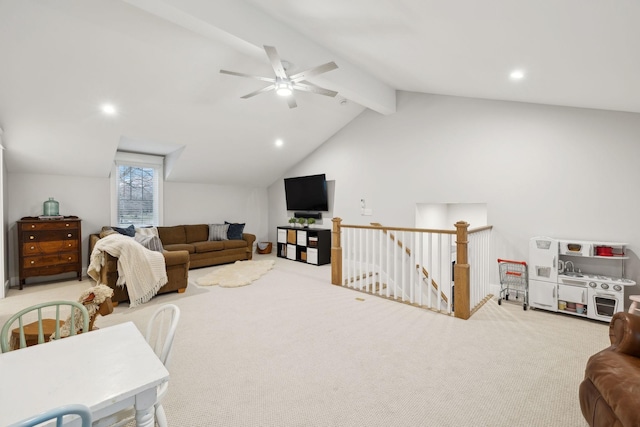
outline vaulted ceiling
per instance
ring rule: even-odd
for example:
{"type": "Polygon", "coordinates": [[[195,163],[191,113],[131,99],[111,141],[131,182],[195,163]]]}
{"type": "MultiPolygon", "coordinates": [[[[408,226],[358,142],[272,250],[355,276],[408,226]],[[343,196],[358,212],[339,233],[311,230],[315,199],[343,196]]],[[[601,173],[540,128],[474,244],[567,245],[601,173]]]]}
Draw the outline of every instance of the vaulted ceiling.
{"type": "Polygon", "coordinates": [[[107,177],[117,149],[169,155],[168,181],[267,186],[368,108],[382,115],[394,114],[396,90],[601,109],[640,113],[640,3],[635,0],[524,0],[451,1],[421,0],[265,0],[0,0],[0,127],[4,129],[3,141],[8,172],[107,177]],[[266,77],[274,74],[262,45],[274,45],[295,73],[334,60],[339,68],[308,80],[339,93],[335,98],[296,92],[297,109],[289,109],[285,100],[270,92],[247,99],[239,98],[266,85],[262,82],[218,73],[221,68],[266,77]],[[118,108],[114,116],[105,116],[99,108],[106,102],[118,108]],[[508,77],[516,69],[522,70],[525,78],[515,81],[508,77]]]}

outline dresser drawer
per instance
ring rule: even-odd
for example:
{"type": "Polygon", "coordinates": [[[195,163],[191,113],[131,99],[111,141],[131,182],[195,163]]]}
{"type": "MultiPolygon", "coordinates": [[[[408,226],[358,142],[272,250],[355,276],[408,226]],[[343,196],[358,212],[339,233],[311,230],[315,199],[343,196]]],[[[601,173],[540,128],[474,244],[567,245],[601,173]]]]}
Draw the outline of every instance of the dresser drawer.
{"type": "Polygon", "coordinates": [[[32,230],[30,231],[41,230],[56,230],[75,229],[79,229],[79,221],[66,221],[50,220],[52,221],[32,222],[21,223],[21,230],[25,231],[32,230]]]}
{"type": "Polygon", "coordinates": [[[78,253],[69,252],[71,253],[62,253],[53,255],[49,255],[34,257],[23,257],[23,268],[27,269],[31,268],[35,268],[52,266],[56,266],[64,264],[74,264],[79,262],[78,253]]]}
{"type": "Polygon", "coordinates": [[[36,231],[22,232],[21,239],[22,243],[37,242],[46,242],[57,241],[74,240],[78,240],[79,230],[77,229],[70,229],[68,230],[56,230],[36,231]]]}
{"type": "Polygon", "coordinates": [[[56,254],[60,252],[73,251],[78,249],[78,240],[60,240],[58,241],[36,241],[23,243],[23,256],[30,256],[52,254],[56,254]]]}

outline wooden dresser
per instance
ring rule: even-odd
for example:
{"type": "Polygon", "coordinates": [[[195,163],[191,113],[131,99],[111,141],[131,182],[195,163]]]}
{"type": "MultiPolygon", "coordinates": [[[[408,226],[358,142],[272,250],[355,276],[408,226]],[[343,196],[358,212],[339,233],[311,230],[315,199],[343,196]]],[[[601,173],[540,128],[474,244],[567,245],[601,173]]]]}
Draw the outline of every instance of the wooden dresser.
{"type": "Polygon", "coordinates": [[[81,220],[76,217],[66,217],[58,220],[42,220],[35,218],[27,218],[17,221],[19,257],[19,275],[20,289],[22,289],[26,279],[30,277],[52,275],[76,271],[78,280],[82,280],[81,229],[81,220]]]}

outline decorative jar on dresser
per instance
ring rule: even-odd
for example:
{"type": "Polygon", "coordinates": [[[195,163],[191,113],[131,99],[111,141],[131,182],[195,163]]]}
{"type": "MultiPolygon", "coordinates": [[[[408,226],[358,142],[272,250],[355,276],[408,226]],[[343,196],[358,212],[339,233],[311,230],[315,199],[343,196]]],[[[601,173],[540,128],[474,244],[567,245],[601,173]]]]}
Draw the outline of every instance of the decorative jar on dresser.
{"type": "Polygon", "coordinates": [[[26,217],[17,221],[19,260],[19,275],[20,289],[22,289],[26,279],[31,277],[52,275],[70,272],[76,272],[78,280],[82,280],[81,231],[81,218],[70,216],[59,219],[40,219],[36,217],[26,217]]]}

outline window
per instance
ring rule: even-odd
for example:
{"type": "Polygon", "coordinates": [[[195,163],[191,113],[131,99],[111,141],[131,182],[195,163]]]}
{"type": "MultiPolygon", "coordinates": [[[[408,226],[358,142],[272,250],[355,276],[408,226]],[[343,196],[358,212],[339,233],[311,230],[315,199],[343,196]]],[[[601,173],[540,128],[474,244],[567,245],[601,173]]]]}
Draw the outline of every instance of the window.
{"type": "Polygon", "coordinates": [[[162,209],[163,157],[122,152],[117,152],[112,177],[112,223],[125,227],[132,225],[137,227],[144,226],[157,226],[162,224],[162,209]]]}

